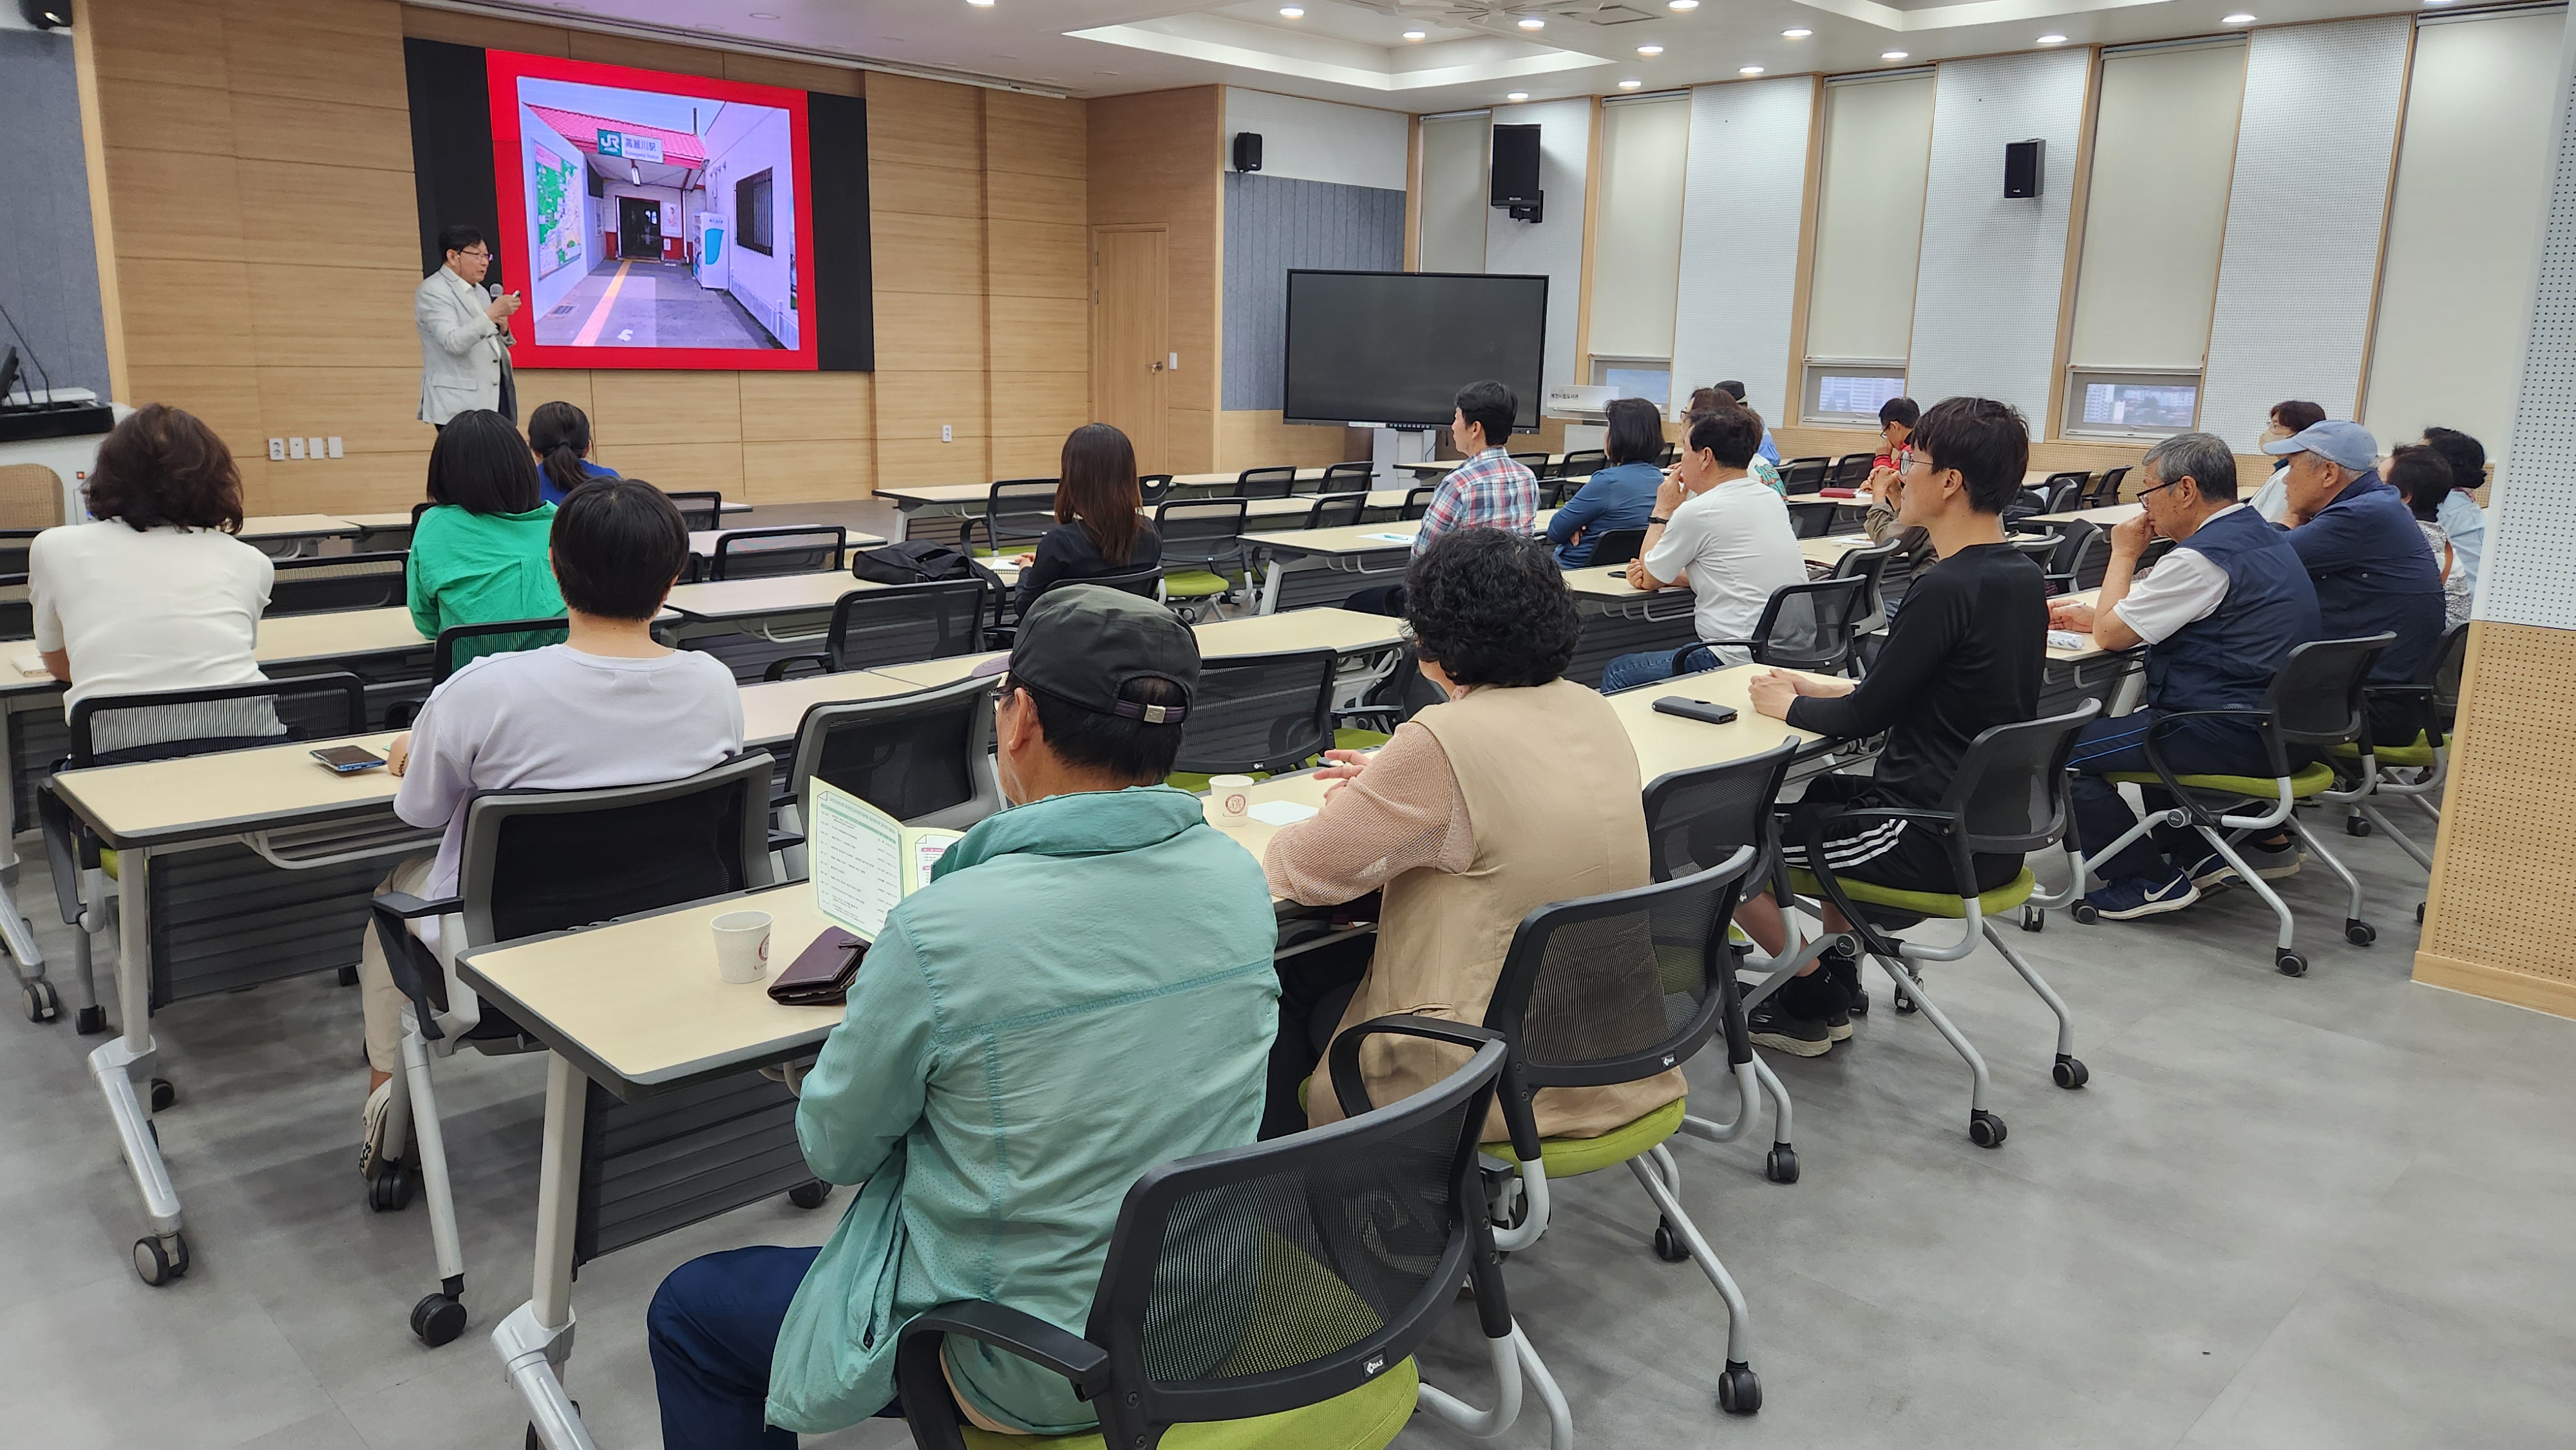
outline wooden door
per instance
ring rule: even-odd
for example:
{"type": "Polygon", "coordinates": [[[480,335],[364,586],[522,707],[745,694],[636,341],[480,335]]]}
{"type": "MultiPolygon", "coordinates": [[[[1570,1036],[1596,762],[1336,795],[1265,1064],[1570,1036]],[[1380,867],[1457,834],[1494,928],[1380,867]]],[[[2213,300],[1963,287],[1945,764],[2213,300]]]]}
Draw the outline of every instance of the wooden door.
{"type": "Polygon", "coordinates": [[[1093,229],[1092,398],[1094,419],[1120,428],[1132,440],[1140,473],[1165,472],[1168,369],[1166,234],[1162,227],[1143,228],[1097,228],[1093,229]]]}

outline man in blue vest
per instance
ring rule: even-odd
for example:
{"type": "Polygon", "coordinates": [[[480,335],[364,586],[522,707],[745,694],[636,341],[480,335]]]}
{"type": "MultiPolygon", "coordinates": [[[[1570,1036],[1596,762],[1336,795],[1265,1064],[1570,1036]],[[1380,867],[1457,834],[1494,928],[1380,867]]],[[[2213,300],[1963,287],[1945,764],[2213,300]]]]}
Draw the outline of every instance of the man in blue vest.
{"type": "MultiPolygon", "coordinates": [[[[2376,473],[2376,442],[2358,423],[2330,420],[2315,424],[2287,439],[2263,445],[2265,453],[2288,456],[2288,539],[2314,583],[2327,638],[2357,638],[2388,632],[2397,637],[2375,660],[2368,682],[2373,686],[2411,685],[2419,679],[2439,647],[2446,623],[2441,570],[2403,498],[2376,473]]],[[[2372,740],[2388,744],[2410,743],[2426,724],[2416,700],[2398,698],[2374,700],[2371,712],[2372,740]]]]}
{"type": "MultiPolygon", "coordinates": [[[[2081,734],[2069,760],[2076,835],[2087,850],[2100,850],[2133,828],[2138,821],[2107,774],[2150,770],[2143,740],[2154,723],[2176,713],[2256,706],[2293,648],[2323,636],[2317,592],[2287,536],[2238,500],[2234,460],[2227,442],[2209,433],[2185,433],[2161,441],[2138,464],[2142,513],[2111,530],[2112,555],[2095,605],[2059,601],[2051,610],[2052,628],[2091,632],[2107,649],[2147,648],[2145,699],[2141,709],[2092,724],[2081,734]],[[2176,545],[2144,579],[2135,576],[2146,544],[2161,534],[2176,545]]],[[[2235,875],[2234,869],[2189,828],[2161,827],[2093,867],[2103,884],[2087,898],[2104,919],[2124,920],[2182,909],[2235,875]]],[[[2203,717],[2180,721],[2158,733],[2158,752],[2178,774],[2272,775],[2257,727],[2243,718],[2203,717]]],[[[2266,878],[2296,871],[2296,851],[2282,842],[2245,844],[2247,863],[2266,878]]],[[[2149,811],[2171,808],[2166,791],[2144,790],[2149,811]]]]}

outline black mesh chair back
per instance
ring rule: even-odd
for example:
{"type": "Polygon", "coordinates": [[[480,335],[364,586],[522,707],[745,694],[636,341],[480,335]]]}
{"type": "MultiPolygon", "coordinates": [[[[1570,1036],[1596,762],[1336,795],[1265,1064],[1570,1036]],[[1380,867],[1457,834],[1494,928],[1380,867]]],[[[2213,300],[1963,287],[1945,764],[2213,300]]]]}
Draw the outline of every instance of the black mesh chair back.
{"type": "Polygon", "coordinates": [[[1526,1161],[1540,1152],[1529,1094],[1545,1088],[1604,1086],[1654,1077],[1695,1055],[1716,1030],[1727,998],[1721,980],[1734,966],[1726,934],[1758,852],[1746,845],[1707,870],[1636,889],[1541,906],[1518,923],[1483,1024],[1502,1033],[1511,1046],[1501,1101],[1516,1153],[1526,1161]]]}
{"type": "Polygon", "coordinates": [[[1754,663],[1824,673],[1840,673],[1851,661],[1856,624],[1868,613],[1868,590],[1863,579],[1846,576],[1784,586],[1771,594],[1750,645],[1754,663]]]}
{"type": "Polygon", "coordinates": [[[838,525],[778,527],[726,532],[718,539],[712,556],[711,579],[720,580],[838,571],[846,566],[847,529],[838,525]]]}
{"type": "Polygon", "coordinates": [[[1536,478],[1544,479],[1555,476],[1553,459],[1550,454],[1543,452],[1519,452],[1506,455],[1512,460],[1526,466],[1536,478]]]}
{"type": "Polygon", "coordinates": [[[1668,468],[1674,465],[1678,457],[1678,448],[1674,442],[1666,441],[1655,463],[1660,468],[1668,468]]]}
{"type": "Polygon", "coordinates": [[[1033,544],[1056,525],[1055,504],[1060,481],[1052,477],[999,480],[990,485],[984,517],[985,543],[997,553],[1016,552],[1016,546],[1033,544]]]}
{"type": "Polygon", "coordinates": [[[2429,666],[2427,680],[2431,690],[2432,737],[2436,743],[2454,730],[2460,697],[2468,626],[2465,622],[2447,631],[2429,666]]]}
{"type": "MultiPolygon", "coordinates": [[[[1006,1305],[976,1302],[940,1306],[905,1327],[897,1357],[899,1393],[914,1442],[928,1450],[962,1450],[965,1444],[941,1364],[943,1345],[957,1337],[1013,1346],[1077,1384],[1100,1415],[1103,1442],[1121,1447],[1154,1447],[1172,1425],[1284,1414],[1360,1390],[1406,1359],[1454,1308],[1461,1284],[1473,1280],[1478,1317],[1491,1338],[1509,1335],[1511,1321],[1476,1163],[1477,1138],[1506,1059],[1503,1045],[1459,1023],[1430,1022],[1424,1030],[1461,1043],[1466,1065],[1428,1090],[1316,1130],[1166,1164],[1142,1175],[1122,1201],[1082,1339],[1006,1305]]],[[[1337,1082],[1346,1106],[1367,1107],[1356,1072],[1337,1082]]]]}
{"type": "Polygon", "coordinates": [[[1902,547],[1902,537],[1892,537],[1882,542],[1846,551],[1838,561],[1830,578],[1860,578],[1864,583],[1862,612],[1853,625],[1857,635],[1884,627],[1887,617],[1883,586],[1886,573],[1902,547]]]}
{"type": "Polygon", "coordinates": [[[666,495],[679,509],[688,529],[693,532],[711,531],[721,526],[722,502],[720,493],[715,491],[666,491],[666,495]]]}
{"type": "Polygon", "coordinates": [[[450,626],[439,633],[433,647],[433,688],[466,664],[485,655],[527,651],[565,642],[568,637],[568,624],[560,618],[485,622],[450,626]]]}
{"type": "Polygon", "coordinates": [[[1293,466],[1245,468],[1238,476],[1236,496],[1241,498],[1288,497],[1295,493],[1298,470],[1293,466]]]}
{"type": "Polygon", "coordinates": [[[1978,735],[1963,756],[1942,804],[1960,822],[1960,839],[1968,852],[1980,854],[2022,854],[2053,845],[2063,837],[2068,817],[2066,762],[2079,732],[2100,712],[2099,702],[2087,699],[2070,712],[2037,720],[1991,727],[1978,735]]]}
{"type": "Polygon", "coordinates": [[[1369,493],[1363,492],[1329,493],[1318,495],[1309,510],[1305,525],[1309,529],[1355,525],[1362,522],[1368,505],[1369,493]]]}
{"type": "Polygon", "coordinates": [[[1409,491],[1399,511],[1399,519],[1409,521],[1418,520],[1424,517],[1429,506],[1438,493],[1439,485],[1434,484],[1415,487],[1409,491]]]}
{"type": "Polygon", "coordinates": [[[2061,541],[2053,534],[2013,534],[2006,537],[2006,544],[2031,561],[2045,574],[2049,572],[2060,548],[2061,541]]]}
{"type": "Polygon", "coordinates": [[[1801,539],[1823,538],[1831,535],[1835,517],[1843,505],[1831,500],[1793,501],[1787,505],[1795,536],[1801,539]]]}
{"type": "Polygon", "coordinates": [[[1248,500],[1235,497],[1167,501],[1156,508],[1155,527],[1160,539],[1165,569],[1184,567],[1222,573],[1242,566],[1247,552],[1242,540],[1248,521],[1248,500]]]}
{"type": "Polygon", "coordinates": [[[1841,456],[1836,462],[1828,486],[1857,489],[1867,482],[1876,454],[1864,452],[1841,456]]]}
{"type": "Polygon", "coordinates": [[[2052,558],[2043,565],[2056,592],[2063,592],[2099,588],[2107,570],[2110,554],[2108,533],[2089,520],[2074,520],[2059,526],[2058,547],[2052,558]]]}
{"type": "Polygon", "coordinates": [[[1368,459],[1334,463],[1325,468],[1318,487],[1320,492],[1328,495],[1351,492],[1368,493],[1374,486],[1376,464],[1368,459]]]}
{"type": "Polygon", "coordinates": [[[482,943],[510,940],[768,885],[766,798],[773,761],[756,751],[738,760],[670,785],[602,791],[480,792],[469,801],[459,882],[471,942],[482,943]]]}
{"type": "Polygon", "coordinates": [[[2074,470],[2049,474],[2038,486],[2046,500],[2044,512],[2064,512],[2075,508],[2092,476],[2089,471],[2074,470]]]}
{"type": "Polygon", "coordinates": [[[395,607],[406,603],[406,553],[401,551],[275,560],[271,597],[264,617],[395,607]]]}
{"type": "Polygon", "coordinates": [[[2102,507],[2117,503],[2125,479],[2131,470],[2126,466],[2103,471],[2087,488],[2082,496],[2085,507],[2102,507]]]}
{"type": "Polygon", "coordinates": [[[1184,723],[1183,743],[1174,767],[1176,773],[1197,774],[1275,772],[1294,769],[1331,745],[1335,657],[1330,649],[1217,658],[1203,662],[1199,685],[1184,723]]]}
{"type": "Polygon", "coordinates": [[[336,672],[197,689],[84,698],[69,709],[70,761],[73,768],[167,758],[358,734],[367,729],[363,681],[356,674],[336,672]]]}
{"type": "Polygon", "coordinates": [[[28,553],[34,538],[42,529],[27,528],[23,529],[0,529],[0,575],[23,576],[28,572],[28,553]]]}
{"type": "Polygon", "coordinates": [[[32,605],[26,574],[0,575],[0,640],[18,641],[32,638],[32,605]]]}
{"type": "Polygon", "coordinates": [[[1657,881],[1671,881],[1701,872],[1728,861],[1738,850],[1749,847],[1758,853],[1748,881],[1766,881],[1775,859],[1773,810],[1797,750],[1795,739],[1786,739],[1769,751],[1728,762],[1670,772],[1648,783],[1643,796],[1652,874],[1657,881]]]}
{"type": "Polygon", "coordinates": [[[1779,470],[1785,492],[1791,496],[1816,493],[1826,485],[1826,481],[1833,468],[1833,460],[1829,457],[1816,456],[1787,460],[1779,470]]]}
{"type": "Polygon", "coordinates": [[[801,720],[790,767],[790,790],[810,823],[812,780],[819,778],[908,824],[962,829],[1001,808],[989,761],[993,751],[992,678],[972,677],[932,690],[884,699],[814,705],[801,720]]]}
{"type": "Polygon", "coordinates": [[[1578,482],[1588,479],[1591,474],[1608,466],[1606,451],[1597,449],[1567,451],[1555,471],[1557,478],[1578,482]]]}
{"type": "Polygon", "coordinates": [[[923,661],[983,651],[988,586],[980,579],[930,581],[846,592],[836,602],[826,638],[824,661],[830,672],[923,661]]]}
{"type": "Polygon", "coordinates": [[[2364,695],[2368,674],[2379,653],[2396,640],[2394,633],[2349,639],[2314,641],[2294,648],[2268,688],[2263,707],[2271,713],[2271,733],[2283,745],[2325,747],[2361,739],[2367,717],[2364,695]]]}
{"type": "Polygon", "coordinates": [[[1108,587],[1148,599],[1158,598],[1160,584],[1164,574],[1163,566],[1156,564],[1118,572],[1079,578],[1067,576],[1058,578],[1041,591],[1039,597],[1058,588],[1078,584],[1108,587]]]}
{"type": "Polygon", "coordinates": [[[944,544],[968,553],[983,545],[984,518],[974,515],[940,515],[914,514],[903,519],[902,541],[944,544]]]}
{"type": "Polygon", "coordinates": [[[1590,564],[1606,567],[1623,565],[1637,558],[1642,550],[1645,528],[1603,530],[1594,536],[1590,564]]]}
{"type": "Polygon", "coordinates": [[[1174,485],[1174,475],[1168,473],[1140,474],[1139,485],[1141,502],[1145,507],[1150,508],[1162,502],[1172,492],[1174,485]]]}

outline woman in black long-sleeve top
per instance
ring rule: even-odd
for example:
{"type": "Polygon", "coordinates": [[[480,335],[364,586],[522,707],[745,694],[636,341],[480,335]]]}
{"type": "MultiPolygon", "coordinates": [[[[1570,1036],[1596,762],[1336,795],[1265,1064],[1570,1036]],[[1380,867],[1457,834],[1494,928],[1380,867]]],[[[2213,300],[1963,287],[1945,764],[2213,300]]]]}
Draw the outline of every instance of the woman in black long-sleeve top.
{"type": "Polygon", "coordinates": [[[1160,563],[1160,537],[1141,517],[1141,495],[1132,444],[1119,428],[1092,422],[1074,430],[1063,445],[1054,511],[1058,526],[1045,533],[1034,553],[1020,555],[1015,606],[1023,614],[1039,595],[1056,583],[1120,573],[1160,563]]]}

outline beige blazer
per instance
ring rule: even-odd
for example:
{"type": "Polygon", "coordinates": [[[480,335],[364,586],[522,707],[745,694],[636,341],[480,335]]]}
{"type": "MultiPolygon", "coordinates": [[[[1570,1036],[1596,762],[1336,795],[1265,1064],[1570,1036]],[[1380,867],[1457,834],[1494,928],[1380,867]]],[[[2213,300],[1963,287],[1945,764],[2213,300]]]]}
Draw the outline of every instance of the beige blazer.
{"type": "Polygon", "coordinates": [[[463,410],[500,408],[502,372],[510,366],[501,328],[484,313],[490,298],[443,265],[422,281],[415,293],[415,317],[423,358],[419,420],[441,426],[463,410]]]}

